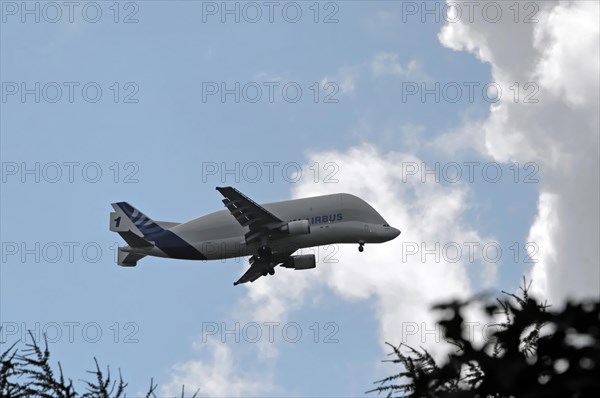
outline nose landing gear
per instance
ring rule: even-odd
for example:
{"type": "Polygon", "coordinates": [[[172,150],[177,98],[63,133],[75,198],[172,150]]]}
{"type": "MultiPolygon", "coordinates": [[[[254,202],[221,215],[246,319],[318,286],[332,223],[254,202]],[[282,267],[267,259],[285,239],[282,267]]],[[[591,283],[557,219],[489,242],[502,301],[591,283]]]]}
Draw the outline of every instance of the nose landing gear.
{"type": "Polygon", "coordinates": [[[362,241],[359,241],[359,245],[358,250],[359,252],[363,252],[364,250],[364,241],[360,240],[362,241]]]}

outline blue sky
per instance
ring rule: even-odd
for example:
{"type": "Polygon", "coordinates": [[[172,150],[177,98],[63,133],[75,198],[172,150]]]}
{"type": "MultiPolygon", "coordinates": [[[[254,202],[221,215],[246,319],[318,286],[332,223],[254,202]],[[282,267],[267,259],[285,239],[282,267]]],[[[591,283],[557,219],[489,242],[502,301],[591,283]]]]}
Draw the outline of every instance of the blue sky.
{"type": "MultiPolygon", "coordinates": [[[[327,153],[345,153],[366,144],[381,154],[409,154],[433,167],[436,162],[499,162],[504,176],[497,184],[478,178],[458,184],[465,191],[464,208],[453,223],[497,243],[509,254],[512,243],[526,244],[538,210],[538,199],[547,169],[541,168],[538,183],[524,183],[524,164],[540,158],[512,155],[505,157],[481,149],[480,139],[469,140],[468,126],[485,126],[492,105],[478,92],[471,102],[465,96],[455,103],[415,97],[402,101],[407,82],[435,84],[496,81],[490,60],[468,51],[454,51],[437,36],[445,23],[411,18],[402,23],[402,2],[318,2],[319,22],[314,23],[314,2],[297,2],[303,13],[298,23],[288,23],[276,9],[272,24],[265,14],[257,23],[220,21],[220,14],[203,16],[203,10],[223,3],[192,1],[152,1],[120,2],[116,17],[113,2],[97,2],[103,14],[96,23],[88,23],[76,7],[73,22],[68,22],[66,7],[59,22],[35,21],[31,15],[22,23],[21,3],[2,2],[0,68],[3,95],[0,114],[2,171],[1,214],[2,252],[0,310],[4,341],[10,342],[26,328],[60,326],[61,335],[50,349],[72,379],[83,378],[96,356],[101,364],[121,369],[132,397],[143,391],[152,376],[160,385],[177,382],[172,365],[193,361],[210,366],[210,352],[216,352],[213,365],[218,374],[219,339],[198,340],[207,324],[245,322],[251,290],[259,284],[277,284],[279,274],[248,286],[231,287],[246,265],[243,261],[199,262],[146,258],[133,269],[118,268],[113,257],[117,236],[107,230],[111,202],[128,201],[157,220],[184,221],[222,208],[216,185],[234,185],[258,202],[283,200],[323,185],[322,178],[317,182],[289,183],[277,168],[273,182],[264,177],[256,181],[201,174],[208,161],[228,167],[268,162],[301,164],[305,176],[315,158],[327,163],[327,153]],[[217,95],[202,97],[207,84],[234,86],[236,82],[261,86],[264,94],[257,103],[217,95]],[[298,102],[287,102],[280,90],[288,82],[303,89],[298,102]],[[10,93],[14,88],[33,87],[40,82],[40,102],[32,94],[10,93]],[[333,82],[335,103],[323,103],[326,82],[333,82]],[[273,103],[268,101],[264,82],[277,83],[273,103]],[[62,96],[56,103],[46,100],[54,94],[52,81],[62,88],[62,96]],[[73,342],[67,336],[69,322],[77,322],[73,342]],[[97,86],[103,91],[97,102],[88,101],[97,86]],[[513,181],[514,162],[519,162],[519,182],[513,181]],[[70,103],[66,82],[73,82],[74,96],[70,103]],[[319,101],[314,101],[314,82],[319,82],[319,101]],[[98,328],[103,333],[98,342],[90,342],[98,328]],[[73,165],[73,181],[69,181],[67,161],[73,165]],[[331,11],[337,23],[322,22],[331,11]],[[58,163],[62,176],[51,183],[58,163]],[[35,252],[22,257],[23,244],[35,252]],[[123,23],[129,12],[138,22],[123,23]],[[22,168],[35,169],[39,171],[23,175],[22,168]],[[92,337],[81,335],[86,324],[92,337]],[[69,244],[74,248],[72,260],[68,254],[69,244]],[[87,83],[92,91],[81,93],[87,83]]],[[[269,388],[224,390],[227,395],[357,396],[370,388],[371,382],[390,373],[390,368],[377,362],[385,357],[382,340],[395,338],[382,332],[380,302],[375,294],[362,299],[351,298],[325,283],[272,322],[297,322],[304,335],[298,343],[288,343],[280,335],[272,345],[277,353],[262,358],[255,343],[224,342],[234,364],[227,367],[235,377],[267,384],[269,388]],[[324,343],[327,322],[334,324],[336,342],[324,343]],[[314,323],[321,333],[314,343],[314,323]]],[[[487,289],[514,291],[530,266],[507,255],[496,266],[487,289]]],[[[470,292],[479,292],[480,259],[464,268],[471,281],[470,292]]],[[[360,192],[361,181],[346,179],[339,189],[360,192]]],[[[404,198],[418,200],[429,191],[411,187],[404,198]]],[[[453,183],[430,183],[434,194],[453,188],[453,183]]],[[[200,379],[201,392],[219,394],[200,379]]],[[[397,225],[404,233],[412,225],[397,225]]],[[[349,250],[336,265],[341,268],[349,250]]],[[[510,85],[500,82],[506,94],[510,85]]]]}

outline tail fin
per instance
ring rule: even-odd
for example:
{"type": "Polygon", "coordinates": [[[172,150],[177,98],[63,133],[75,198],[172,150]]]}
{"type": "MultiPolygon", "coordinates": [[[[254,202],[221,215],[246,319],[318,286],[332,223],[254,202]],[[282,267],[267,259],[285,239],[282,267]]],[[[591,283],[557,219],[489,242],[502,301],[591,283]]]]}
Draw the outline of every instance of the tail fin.
{"type": "MultiPolygon", "coordinates": [[[[148,238],[148,237],[164,231],[164,229],[154,221],[137,209],[126,202],[120,202],[114,203],[112,205],[116,212],[111,213],[111,219],[110,230],[115,232],[124,233],[132,231],[139,237],[148,238]]],[[[131,245],[133,246],[140,246],[141,241],[136,244],[131,245]]],[[[129,243],[129,240],[121,234],[129,243]]],[[[136,240],[130,236],[129,236],[132,240],[136,240]]]]}
{"type": "Polygon", "coordinates": [[[123,266],[132,267],[137,265],[137,261],[146,255],[137,253],[131,252],[131,248],[135,249],[139,248],[146,249],[152,248],[154,245],[146,239],[150,235],[163,231],[163,229],[142,213],[126,202],[112,203],[115,212],[110,213],[110,230],[118,233],[127,243],[129,247],[119,247],[118,251],[117,264],[123,266]]]}
{"type": "Polygon", "coordinates": [[[118,261],[119,265],[134,266],[141,255],[156,255],[147,250],[137,250],[139,249],[157,249],[167,257],[193,259],[206,260],[205,256],[193,246],[171,230],[179,223],[154,221],[126,202],[119,202],[111,204],[115,211],[110,213],[110,230],[117,233],[128,243],[129,247],[119,248],[119,256],[118,261]]]}

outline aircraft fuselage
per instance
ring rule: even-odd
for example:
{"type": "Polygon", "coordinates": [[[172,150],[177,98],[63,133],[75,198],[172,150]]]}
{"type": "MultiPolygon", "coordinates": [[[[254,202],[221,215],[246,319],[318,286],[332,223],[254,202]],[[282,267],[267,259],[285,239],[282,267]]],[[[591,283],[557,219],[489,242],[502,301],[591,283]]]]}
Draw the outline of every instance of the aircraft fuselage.
{"type": "MultiPolygon", "coordinates": [[[[310,226],[310,232],[305,234],[287,235],[277,234],[270,237],[268,245],[275,252],[291,252],[303,248],[341,243],[381,243],[395,238],[401,232],[387,224],[380,214],[364,201],[356,196],[344,193],[269,203],[261,206],[286,222],[301,220],[307,220],[310,226]]],[[[150,248],[127,248],[129,252],[161,257],[188,259],[206,259],[211,260],[254,255],[263,243],[257,242],[246,243],[245,237],[250,229],[240,225],[228,210],[221,210],[172,227],[167,230],[181,239],[179,242],[170,242],[168,250],[158,244],[150,248]],[[190,245],[205,258],[199,258],[195,251],[186,250],[185,245],[190,245]]]]}

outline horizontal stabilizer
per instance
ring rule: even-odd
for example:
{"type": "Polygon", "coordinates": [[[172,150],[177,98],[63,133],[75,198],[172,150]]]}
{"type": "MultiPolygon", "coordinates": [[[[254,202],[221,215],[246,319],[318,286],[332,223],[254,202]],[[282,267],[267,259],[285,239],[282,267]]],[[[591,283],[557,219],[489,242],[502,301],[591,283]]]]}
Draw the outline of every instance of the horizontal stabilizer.
{"type": "Polygon", "coordinates": [[[139,260],[146,256],[142,254],[133,253],[126,251],[125,252],[121,246],[118,250],[118,255],[117,264],[121,266],[132,267],[136,266],[138,260],[139,260]]]}

